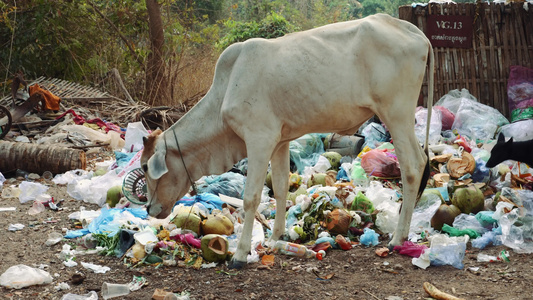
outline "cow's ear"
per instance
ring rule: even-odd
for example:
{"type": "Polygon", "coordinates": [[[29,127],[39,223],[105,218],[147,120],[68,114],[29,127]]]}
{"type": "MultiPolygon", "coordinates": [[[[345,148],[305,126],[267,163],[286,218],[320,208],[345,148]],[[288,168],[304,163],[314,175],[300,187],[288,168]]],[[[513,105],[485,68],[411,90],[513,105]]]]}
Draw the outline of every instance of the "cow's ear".
{"type": "Polygon", "coordinates": [[[168,168],[167,167],[165,158],[166,154],[166,150],[159,150],[154,153],[150,158],[147,163],[148,169],[148,176],[151,178],[156,180],[168,172],[168,168]]]}
{"type": "Polygon", "coordinates": [[[505,138],[503,133],[500,133],[498,137],[497,143],[501,143],[505,142],[505,138]]]}

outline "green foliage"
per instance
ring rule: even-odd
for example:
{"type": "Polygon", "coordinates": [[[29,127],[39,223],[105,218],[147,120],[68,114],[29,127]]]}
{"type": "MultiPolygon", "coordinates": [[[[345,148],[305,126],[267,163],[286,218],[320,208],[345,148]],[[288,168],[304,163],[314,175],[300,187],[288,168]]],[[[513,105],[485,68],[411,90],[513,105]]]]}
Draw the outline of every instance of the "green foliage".
{"type": "Polygon", "coordinates": [[[224,21],[224,25],[228,33],[216,44],[219,49],[224,49],[236,42],[242,42],[252,38],[273,38],[280,37],[290,32],[294,31],[295,26],[291,24],[282,16],[274,12],[273,12],[268,15],[259,23],[254,21],[248,22],[242,22],[231,20],[224,21]]]}
{"type": "MultiPolygon", "coordinates": [[[[55,77],[86,84],[105,83],[107,74],[112,68],[117,68],[134,99],[142,99],[144,94],[145,66],[150,50],[148,18],[145,0],[115,0],[111,1],[95,0],[28,0],[16,1],[0,1],[0,69],[9,76],[21,69],[29,80],[42,76],[55,77]]],[[[379,12],[397,16],[399,6],[411,4],[408,0],[224,0],[217,1],[204,0],[169,0],[160,2],[164,31],[164,63],[169,67],[167,71],[178,97],[187,97],[181,89],[187,87],[199,89],[207,85],[193,82],[197,78],[208,78],[213,75],[196,73],[191,81],[181,82],[183,69],[193,66],[193,72],[210,72],[209,61],[217,57],[212,49],[224,49],[233,43],[256,37],[275,38],[297,30],[304,30],[330,23],[355,19],[379,12]]],[[[200,90],[186,92],[191,96],[200,90]]],[[[4,84],[3,94],[7,93],[7,85],[4,84]]]]}

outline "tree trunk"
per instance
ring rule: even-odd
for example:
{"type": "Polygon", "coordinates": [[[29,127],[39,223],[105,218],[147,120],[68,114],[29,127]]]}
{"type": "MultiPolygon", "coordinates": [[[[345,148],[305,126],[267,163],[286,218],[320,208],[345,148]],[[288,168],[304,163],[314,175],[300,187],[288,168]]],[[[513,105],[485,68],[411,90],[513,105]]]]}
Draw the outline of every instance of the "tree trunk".
{"type": "Polygon", "coordinates": [[[145,101],[151,105],[159,106],[167,104],[170,100],[169,85],[165,70],[165,63],[163,59],[163,52],[164,40],[163,25],[160,8],[157,0],[146,0],[149,22],[149,31],[151,47],[151,51],[148,57],[146,72],[146,96],[145,101]]]}
{"type": "Polygon", "coordinates": [[[17,143],[5,141],[0,141],[0,172],[10,172],[19,169],[29,172],[41,174],[46,171],[50,171],[54,174],[59,174],[64,173],[70,170],[81,169],[86,169],[86,156],[85,151],[50,145],[42,145],[26,143],[17,143]]]}

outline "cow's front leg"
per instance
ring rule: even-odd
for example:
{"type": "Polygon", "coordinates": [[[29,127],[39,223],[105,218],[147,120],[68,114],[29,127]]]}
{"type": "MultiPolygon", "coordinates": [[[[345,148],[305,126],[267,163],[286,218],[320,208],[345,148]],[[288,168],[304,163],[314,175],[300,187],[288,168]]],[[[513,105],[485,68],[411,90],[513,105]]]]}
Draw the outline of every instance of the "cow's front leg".
{"type": "Polygon", "coordinates": [[[264,185],[269,160],[273,150],[268,151],[269,147],[266,147],[263,141],[255,140],[247,144],[248,160],[248,173],[245,186],[244,195],[244,209],[245,215],[243,229],[236,251],[230,263],[229,267],[235,269],[239,269],[245,266],[247,262],[247,256],[250,252],[251,248],[251,241],[254,222],[255,214],[260,202],[262,189],[264,185]]]}
{"type": "Polygon", "coordinates": [[[289,170],[290,166],[289,143],[286,143],[279,146],[272,157],[271,162],[273,191],[274,189],[274,196],[276,200],[276,213],[273,231],[269,241],[277,241],[285,231],[285,219],[287,195],[289,188],[289,170]]]}

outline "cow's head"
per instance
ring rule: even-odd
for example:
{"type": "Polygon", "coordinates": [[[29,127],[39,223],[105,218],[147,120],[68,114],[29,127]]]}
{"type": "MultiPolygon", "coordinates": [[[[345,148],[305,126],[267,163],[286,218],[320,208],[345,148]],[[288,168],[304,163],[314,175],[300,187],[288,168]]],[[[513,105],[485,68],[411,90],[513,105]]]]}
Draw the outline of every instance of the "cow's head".
{"type": "Polygon", "coordinates": [[[490,168],[494,167],[498,164],[508,159],[510,152],[511,154],[513,144],[513,140],[512,136],[506,143],[502,132],[499,136],[496,144],[491,151],[491,155],[489,160],[487,161],[486,166],[490,168]]]}
{"type": "Polygon", "coordinates": [[[147,199],[148,197],[147,208],[148,214],[157,218],[166,218],[171,212],[175,202],[184,196],[190,186],[179,152],[175,149],[171,148],[166,148],[170,141],[165,142],[165,135],[159,128],[143,139],[144,149],[141,158],[141,165],[145,175],[147,186],[147,199]]]}

